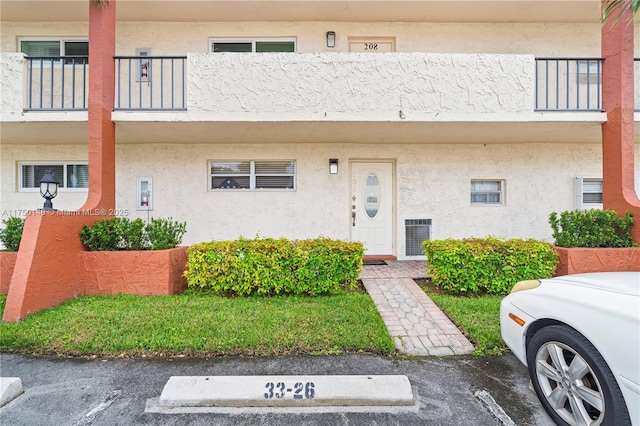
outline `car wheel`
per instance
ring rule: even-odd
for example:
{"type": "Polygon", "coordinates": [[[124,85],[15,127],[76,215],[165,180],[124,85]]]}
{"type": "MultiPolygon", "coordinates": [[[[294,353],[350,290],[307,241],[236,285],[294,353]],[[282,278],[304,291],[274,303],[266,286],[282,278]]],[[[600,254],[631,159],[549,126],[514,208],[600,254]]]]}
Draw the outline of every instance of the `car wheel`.
{"type": "Polygon", "coordinates": [[[527,364],[535,392],[545,409],[558,425],[631,425],[630,419],[622,395],[611,371],[600,354],[585,337],[573,329],[566,326],[554,325],[539,330],[532,338],[527,348],[527,364]]]}

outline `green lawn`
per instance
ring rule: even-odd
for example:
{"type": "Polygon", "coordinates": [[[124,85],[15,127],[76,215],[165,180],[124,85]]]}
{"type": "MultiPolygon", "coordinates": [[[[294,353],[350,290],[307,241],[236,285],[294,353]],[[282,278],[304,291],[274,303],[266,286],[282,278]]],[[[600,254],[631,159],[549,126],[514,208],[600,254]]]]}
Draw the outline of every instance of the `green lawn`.
{"type": "MultiPolygon", "coordinates": [[[[110,296],[80,297],[53,308],[36,313],[17,323],[0,322],[0,351],[66,356],[177,356],[327,354],[359,352],[389,355],[395,353],[394,345],[374,304],[365,292],[345,291],[337,295],[312,297],[295,296],[228,298],[211,295],[205,292],[189,290],[182,295],[145,297],[124,295],[110,296]]],[[[500,335],[499,307],[502,296],[454,296],[445,294],[426,280],[420,280],[419,284],[438,306],[457,324],[476,347],[476,355],[498,355],[508,350],[500,335]]],[[[0,311],[4,309],[7,296],[0,296],[0,311]]]]}
{"type": "MultiPolygon", "coordinates": [[[[17,323],[0,322],[0,351],[67,356],[175,356],[248,355],[305,354],[333,354],[345,352],[362,352],[388,355],[395,352],[393,341],[389,336],[374,304],[366,293],[346,292],[330,296],[308,297],[293,296],[236,298],[226,298],[188,291],[183,295],[145,297],[121,295],[111,296],[80,297],[53,308],[36,313],[17,323]]],[[[0,310],[4,309],[6,295],[0,298],[0,310]]]]}

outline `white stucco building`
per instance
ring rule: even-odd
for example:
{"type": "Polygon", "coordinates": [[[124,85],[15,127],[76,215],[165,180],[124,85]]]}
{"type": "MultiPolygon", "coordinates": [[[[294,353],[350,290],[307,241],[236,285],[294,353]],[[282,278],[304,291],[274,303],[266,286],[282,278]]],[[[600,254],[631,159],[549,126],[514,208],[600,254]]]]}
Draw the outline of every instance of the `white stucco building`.
{"type": "MultiPolygon", "coordinates": [[[[184,244],[243,236],[306,238],[321,236],[366,242],[367,254],[395,256],[399,259],[420,258],[420,243],[424,238],[503,237],[550,239],[549,212],[601,204],[601,125],[606,119],[600,101],[600,35],[599,0],[481,0],[369,1],[313,0],[261,1],[117,0],[116,105],[111,117],[116,124],[116,165],[117,213],[131,218],[170,217],[188,222],[184,244]]],[[[86,93],[88,26],[88,1],[1,0],[0,193],[3,219],[43,205],[36,187],[44,170],[53,169],[64,184],[53,204],[58,209],[78,209],[87,196],[87,126],[86,93]]],[[[636,106],[640,109],[640,61],[636,61],[636,106]]],[[[636,112],[636,147],[640,142],[640,112],[636,112]]],[[[640,25],[636,25],[636,40],[640,40],[640,25]]],[[[636,148],[636,178],[640,163],[636,148]]]]}

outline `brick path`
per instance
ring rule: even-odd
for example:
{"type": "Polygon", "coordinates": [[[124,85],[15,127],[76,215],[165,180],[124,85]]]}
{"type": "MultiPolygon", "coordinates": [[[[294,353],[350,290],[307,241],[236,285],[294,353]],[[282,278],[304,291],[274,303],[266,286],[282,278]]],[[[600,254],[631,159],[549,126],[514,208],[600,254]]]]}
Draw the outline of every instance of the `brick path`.
{"type": "Polygon", "coordinates": [[[475,348],[449,319],[419,287],[412,278],[425,278],[427,269],[424,261],[388,261],[386,265],[365,265],[360,277],[365,287],[375,303],[390,334],[393,338],[399,354],[423,356],[436,356],[472,354],[475,348]]]}

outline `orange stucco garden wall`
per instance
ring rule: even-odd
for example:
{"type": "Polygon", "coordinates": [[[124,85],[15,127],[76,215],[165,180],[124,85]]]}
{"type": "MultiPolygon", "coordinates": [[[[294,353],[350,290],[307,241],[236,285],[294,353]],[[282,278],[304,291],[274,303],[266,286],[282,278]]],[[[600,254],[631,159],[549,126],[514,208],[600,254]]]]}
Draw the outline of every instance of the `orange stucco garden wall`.
{"type": "Polygon", "coordinates": [[[617,272],[640,271],[640,248],[636,247],[632,248],[563,248],[557,247],[556,250],[559,256],[559,262],[556,270],[555,275],[563,275],[580,273],[599,272],[617,272]]]}

